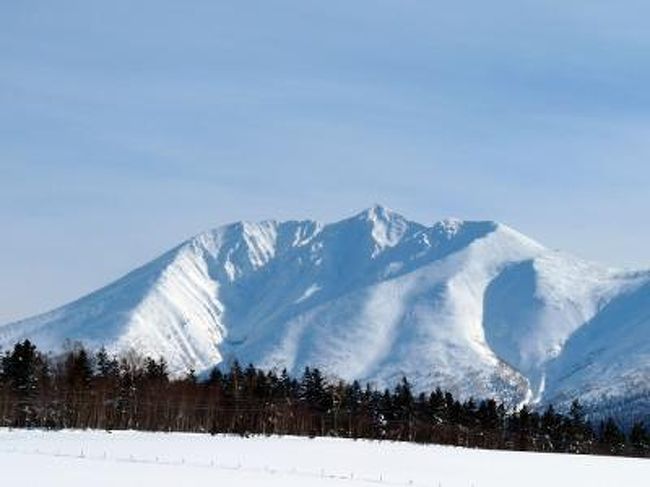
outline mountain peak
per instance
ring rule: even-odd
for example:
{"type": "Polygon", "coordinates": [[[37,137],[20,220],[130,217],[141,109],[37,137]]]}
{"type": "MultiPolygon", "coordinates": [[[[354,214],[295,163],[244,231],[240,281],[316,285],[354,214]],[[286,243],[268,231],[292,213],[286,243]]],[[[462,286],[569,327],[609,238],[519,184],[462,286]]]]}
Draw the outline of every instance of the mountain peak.
{"type": "Polygon", "coordinates": [[[415,227],[420,227],[420,226],[408,220],[404,217],[388,208],[379,204],[375,204],[352,218],[352,221],[363,222],[364,227],[368,227],[375,245],[375,254],[382,251],[383,249],[393,247],[399,243],[406,234],[415,227]]]}
{"type": "Polygon", "coordinates": [[[397,219],[402,220],[406,220],[403,216],[395,212],[389,208],[380,204],[374,204],[357,215],[357,217],[361,219],[366,220],[373,222],[386,222],[397,219]]]}

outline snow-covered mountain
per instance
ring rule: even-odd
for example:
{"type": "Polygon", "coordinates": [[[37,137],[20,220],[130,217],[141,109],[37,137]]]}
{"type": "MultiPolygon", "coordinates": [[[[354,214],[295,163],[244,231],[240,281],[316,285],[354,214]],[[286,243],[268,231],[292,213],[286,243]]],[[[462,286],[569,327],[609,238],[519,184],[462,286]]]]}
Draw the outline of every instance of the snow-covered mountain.
{"type": "Polygon", "coordinates": [[[95,347],[104,346],[118,354],[132,350],[155,357],[164,356],[175,373],[190,369],[203,370],[234,359],[264,367],[284,367],[298,375],[305,366],[318,366],[333,376],[390,385],[405,375],[419,388],[442,386],[463,397],[495,396],[511,404],[553,402],[561,406],[578,397],[594,409],[615,411],[629,417],[650,411],[650,272],[625,272],[608,269],[550,250],[510,228],[497,223],[447,220],[427,226],[412,221],[378,205],[353,217],[327,225],[312,221],[234,223],[199,235],[101,290],[46,314],[0,327],[0,344],[4,349],[26,336],[46,350],[59,351],[67,339],[95,347]]]}

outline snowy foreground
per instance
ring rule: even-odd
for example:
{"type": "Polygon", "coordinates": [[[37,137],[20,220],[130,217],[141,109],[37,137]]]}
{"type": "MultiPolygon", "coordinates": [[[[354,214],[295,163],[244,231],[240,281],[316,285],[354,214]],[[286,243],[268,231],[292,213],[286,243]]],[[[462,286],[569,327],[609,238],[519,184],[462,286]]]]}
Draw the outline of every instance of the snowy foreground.
{"type": "Polygon", "coordinates": [[[9,485],[21,479],[23,485],[83,487],[89,486],[142,485],[140,481],[159,487],[183,485],[260,486],[331,486],[404,485],[442,487],[485,487],[585,485],[609,487],[617,485],[629,487],[646,485],[650,476],[650,460],[469,450],[450,447],[332,439],[240,437],[132,432],[91,432],[75,431],[53,432],[0,429],[0,472],[9,485]]]}

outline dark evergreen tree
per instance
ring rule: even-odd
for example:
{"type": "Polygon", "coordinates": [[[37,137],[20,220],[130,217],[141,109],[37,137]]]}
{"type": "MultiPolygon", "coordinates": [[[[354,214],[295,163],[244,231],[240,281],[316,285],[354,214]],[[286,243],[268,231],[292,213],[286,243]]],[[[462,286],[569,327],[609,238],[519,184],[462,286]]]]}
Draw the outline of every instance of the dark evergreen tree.
{"type": "Polygon", "coordinates": [[[35,402],[42,384],[47,375],[47,367],[42,357],[37,351],[35,346],[28,339],[20,343],[16,344],[12,352],[5,355],[2,360],[3,379],[8,385],[9,390],[13,393],[13,401],[11,401],[14,411],[14,418],[13,425],[18,427],[33,425],[36,412],[36,406],[35,402]]]}
{"type": "Polygon", "coordinates": [[[584,408],[577,399],[572,402],[568,417],[565,421],[566,441],[566,447],[568,452],[573,453],[589,453],[592,447],[593,433],[589,424],[586,422],[584,408]]]}
{"type": "Polygon", "coordinates": [[[599,440],[602,446],[604,446],[607,451],[611,453],[620,453],[625,447],[625,441],[626,439],[624,434],[615,422],[613,418],[609,417],[605,422],[601,422],[599,440]]]}
{"type": "Polygon", "coordinates": [[[650,435],[647,430],[643,422],[635,422],[630,432],[630,443],[632,447],[637,455],[646,456],[650,454],[650,435]]]}

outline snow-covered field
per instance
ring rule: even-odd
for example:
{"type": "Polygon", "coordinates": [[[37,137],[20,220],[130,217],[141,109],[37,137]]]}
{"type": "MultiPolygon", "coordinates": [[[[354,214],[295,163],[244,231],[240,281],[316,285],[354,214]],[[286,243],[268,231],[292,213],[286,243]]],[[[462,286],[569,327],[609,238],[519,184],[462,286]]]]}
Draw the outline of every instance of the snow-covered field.
{"type": "Polygon", "coordinates": [[[21,479],[21,485],[38,486],[146,486],[199,485],[284,487],[313,486],[337,486],[360,487],[370,485],[452,487],[490,487],[586,485],[591,486],[646,486],[650,477],[650,460],[470,450],[460,448],[349,440],[263,437],[246,438],[223,436],[129,432],[72,431],[54,432],[0,429],[0,473],[9,485],[21,479]]]}

